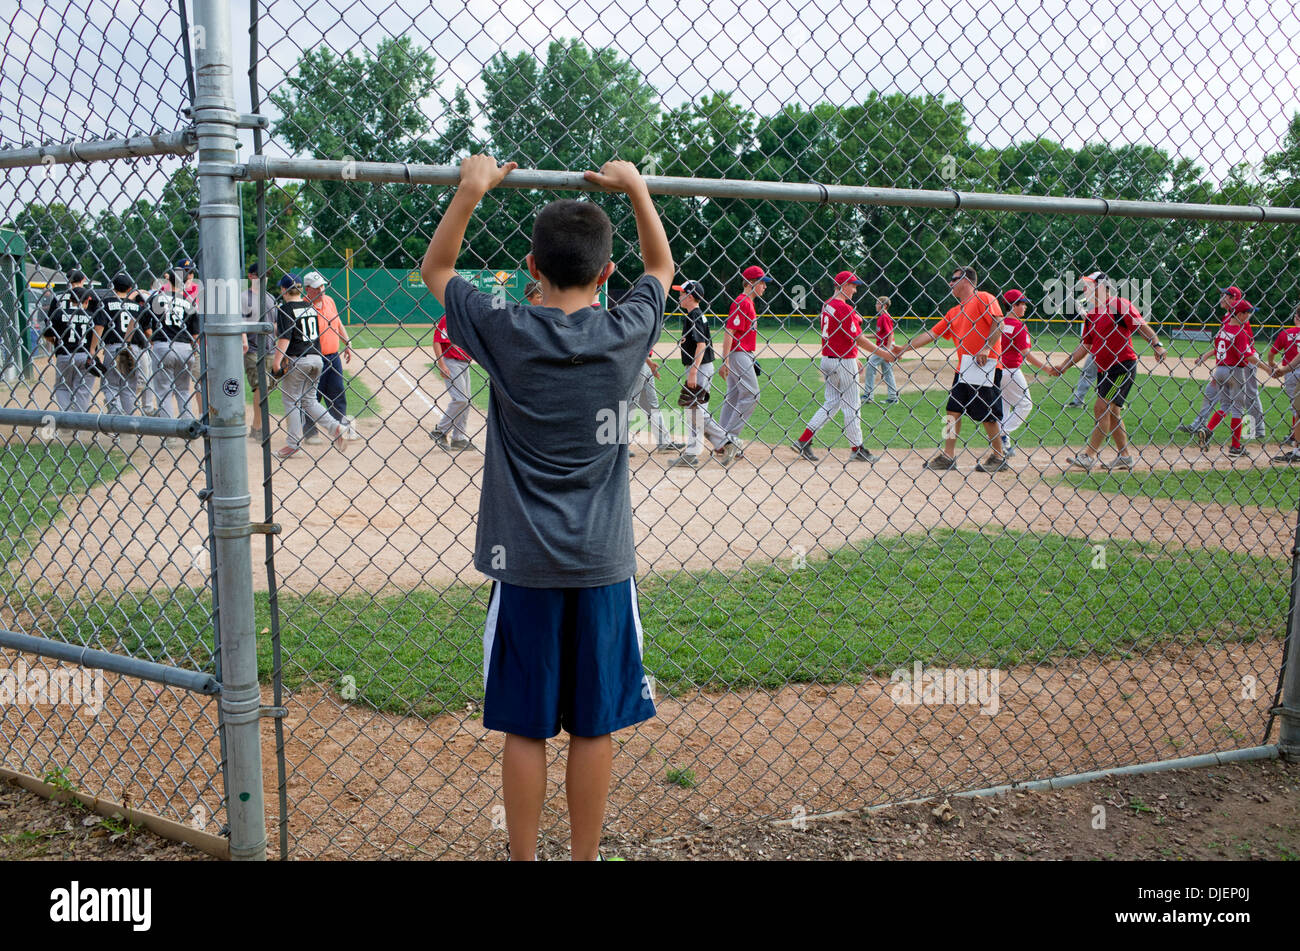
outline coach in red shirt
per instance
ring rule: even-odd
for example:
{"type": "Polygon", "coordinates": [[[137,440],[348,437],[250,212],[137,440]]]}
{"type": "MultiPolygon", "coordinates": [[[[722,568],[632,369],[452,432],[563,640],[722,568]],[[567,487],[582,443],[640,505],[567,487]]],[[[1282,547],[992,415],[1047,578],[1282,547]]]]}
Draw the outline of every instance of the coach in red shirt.
{"type": "Polygon", "coordinates": [[[1155,333],[1131,301],[1115,294],[1113,285],[1103,272],[1095,272],[1080,280],[1080,289],[1091,306],[1085,317],[1084,341],[1064,362],[1049,368],[1050,375],[1057,376],[1089,354],[1093,357],[1097,371],[1097,399],[1094,405],[1094,426],[1086,448],[1071,459],[1072,466],[1090,470],[1107,438],[1113,437],[1118,455],[1114,462],[1106,465],[1110,469],[1132,469],[1135,459],[1128,454],[1128,437],[1122,418],[1122,409],[1136,377],[1137,356],[1130,341],[1134,332],[1141,334],[1153,347],[1158,361],[1164,361],[1166,354],[1155,333]]]}
{"type": "Polygon", "coordinates": [[[763,294],[771,279],[760,266],[751,266],[742,271],[743,289],[731,306],[726,324],[721,356],[722,364],[718,374],[727,384],[726,395],[718,422],[727,435],[727,441],[718,452],[722,465],[727,466],[743,449],[739,437],[758,403],[759,393],[755,363],[757,313],[753,302],[763,294]]]}

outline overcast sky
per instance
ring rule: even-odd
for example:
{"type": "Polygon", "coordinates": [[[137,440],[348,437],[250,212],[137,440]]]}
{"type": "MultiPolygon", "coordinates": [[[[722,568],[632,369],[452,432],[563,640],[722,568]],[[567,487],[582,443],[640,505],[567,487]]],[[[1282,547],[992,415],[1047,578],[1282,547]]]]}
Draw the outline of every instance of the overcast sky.
{"type": "MultiPolygon", "coordinates": [[[[1238,161],[1254,162],[1279,147],[1290,116],[1299,109],[1300,19],[1291,2],[1156,0],[1152,2],[898,2],[883,11],[835,0],[653,0],[634,12],[587,0],[472,0],[464,4],[415,5],[381,0],[272,0],[262,6],[259,78],[263,89],[274,89],[302,52],[324,42],[337,50],[375,47],[383,37],[408,33],[436,54],[446,95],[459,83],[480,94],[479,69],[496,51],[544,53],[551,39],[581,37],[592,46],[613,46],[640,69],[670,107],[710,91],[727,90],[761,113],[788,103],[859,102],[872,90],[938,94],[963,102],[976,142],[997,147],[1043,134],[1072,147],[1095,141],[1151,144],[1197,161],[1217,183],[1238,161]]],[[[179,127],[186,97],[175,2],[128,3],[105,0],[0,0],[7,29],[0,80],[0,143],[55,141],[179,127]]],[[[94,207],[123,193],[156,192],[159,164],[128,176],[120,166],[74,171],[55,170],[37,195],[94,207]]],[[[236,0],[234,10],[236,92],[241,110],[248,110],[248,3],[236,0]]],[[[0,214],[12,214],[16,186],[25,200],[35,184],[10,172],[0,187],[0,214]]]]}

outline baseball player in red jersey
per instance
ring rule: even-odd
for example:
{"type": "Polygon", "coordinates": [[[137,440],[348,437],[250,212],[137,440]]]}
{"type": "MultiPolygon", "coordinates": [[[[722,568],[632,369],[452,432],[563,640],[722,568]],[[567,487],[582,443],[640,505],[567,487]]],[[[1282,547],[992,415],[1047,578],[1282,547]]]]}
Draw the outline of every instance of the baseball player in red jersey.
{"type": "Polygon", "coordinates": [[[1030,301],[1019,289],[1009,289],[1002,295],[1009,308],[1003,319],[1003,332],[1001,344],[1002,369],[1001,386],[1003,409],[1001,425],[1001,439],[1004,456],[1010,457],[1017,452],[1010,435],[1025,422],[1033,408],[1028,382],[1021,367],[1026,363],[1040,370],[1047,370],[1047,364],[1031,352],[1032,342],[1024,322],[1030,301]]]}
{"type": "MultiPolygon", "coordinates": [[[[1206,411],[1217,402],[1231,414],[1231,445],[1227,451],[1230,456],[1239,457],[1246,454],[1242,442],[1242,417],[1250,411],[1250,395],[1247,385],[1247,377],[1254,374],[1261,362],[1253,344],[1253,335],[1245,317],[1255,308],[1244,300],[1240,300],[1224,316],[1221,328],[1214,338],[1212,350],[1199,356],[1193,364],[1198,366],[1211,356],[1216,357],[1217,363],[1206,389],[1202,412],[1206,411]]],[[[1225,409],[1220,408],[1196,434],[1198,444],[1203,448],[1207,446],[1213,431],[1225,416],[1225,409]]]]}
{"type": "Polygon", "coordinates": [[[814,433],[839,411],[843,414],[845,432],[851,445],[850,461],[874,462],[878,459],[863,447],[860,417],[860,391],[857,373],[859,347],[889,364],[896,359],[892,352],[877,345],[862,332],[862,319],[850,303],[858,288],[865,283],[850,271],[841,271],[834,277],[835,293],[824,303],[821,313],[822,342],[820,368],[825,384],[824,402],[795,443],[795,449],[802,458],[817,462],[810,444],[814,433]]]}
{"type": "Polygon", "coordinates": [[[884,359],[883,352],[891,352],[895,341],[895,322],[889,311],[891,302],[888,297],[881,296],[876,298],[876,315],[874,323],[874,341],[879,352],[871,355],[861,368],[862,388],[861,402],[865,404],[872,403],[876,370],[880,370],[886,386],[887,393],[885,401],[886,406],[900,402],[898,387],[895,380],[892,363],[884,359]]]}
{"type": "Polygon", "coordinates": [[[446,331],[446,318],[445,313],[436,326],[434,336],[434,347],[438,371],[445,382],[449,403],[440,421],[432,431],[435,444],[441,448],[451,451],[460,451],[474,448],[466,429],[470,406],[472,377],[470,371],[471,357],[463,350],[451,343],[446,331]]]}
{"type": "MultiPolygon", "coordinates": [[[[1267,436],[1257,377],[1248,374],[1246,382],[1247,413],[1252,422],[1251,426],[1252,434],[1248,434],[1247,438],[1254,438],[1262,440],[1267,436]]],[[[1235,285],[1220,289],[1219,307],[1223,310],[1221,321],[1242,313],[1237,310],[1237,306],[1245,299],[1241,289],[1235,285]]],[[[1191,424],[1182,424],[1177,427],[1179,431],[1196,434],[1206,426],[1215,407],[1213,402],[1203,404],[1202,408],[1191,424]]],[[[1251,335],[1252,345],[1254,336],[1247,313],[1243,322],[1251,335]]],[[[1214,385],[1212,379],[1206,390],[1214,385]]]]}
{"type": "Polygon", "coordinates": [[[727,383],[726,397],[718,421],[727,436],[727,441],[718,453],[722,464],[727,466],[743,449],[739,437],[758,403],[759,393],[755,362],[757,316],[754,301],[763,294],[771,279],[760,266],[750,266],[742,272],[744,287],[731,306],[726,325],[721,356],[722,365],[717,374],[727,383]]]}
{"type": "MultiPolygon", "coordinates": [[[[1279,372],[1279,368],[1292,365],[1300,354],[1300,306],[1292,313],[1292,326],[1283,328],[1275,338],[1269,350],[1267,363],[1270,376],[1281,376],[1286,394],[1294,405],[1300,394],[1300,367],[1284,374],[1279,372]],[[1280,364],[1275,364],[1278,354],[1282,354],[1280,364]]],[[[1294,432],[1300,419],[1300,413],[1293,411],[1291,422],[1291,432],[1282,444],[1283,448],[1298,445],[1294,432]]]]}

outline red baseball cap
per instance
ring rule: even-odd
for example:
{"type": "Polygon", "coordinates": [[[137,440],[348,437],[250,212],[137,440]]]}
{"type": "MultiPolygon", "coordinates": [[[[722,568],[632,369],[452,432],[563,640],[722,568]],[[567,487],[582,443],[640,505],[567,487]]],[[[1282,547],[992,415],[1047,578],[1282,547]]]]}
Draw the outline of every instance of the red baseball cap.
{"type": "Polygon", "coordinates": [[[773,279],[766,275],[764,270],[760,267],[756,266],[751,266],[742,271],[742,277],[746,280],[752,282],[761,280],[769,282],[773,279]]]}
{"type": "Polygon", "coordinates": [[[1019,303],[1030,304],[1029,300],[1023,292],[1017,289],[1009,289],[1003,293],[1003,297],[1007,304],[1012,305],[1019,303]]]}
{"type": "Polygon", "coordinates": [[[1238,314],[1253,312],[1256,308],[1246,300],[1243,299],[1236,302],[1231,309],[1231,313],[1238,314]]]}
{"type": "Polygon", "coordinates": [[[865,285],[866,281],[863,281],[851,272],[847,271],[842,271],[835,275],[834,282],[837,287],[848,284],[865,285]]]}
{"type": "Polygon", "coordinates": [[[1240,288],[1236,286],[1228,286],[1230,287],[1220,289],[1220,294],[1228,296],[1236,300],[1241,300],[1244,295],[1240,288]]]}

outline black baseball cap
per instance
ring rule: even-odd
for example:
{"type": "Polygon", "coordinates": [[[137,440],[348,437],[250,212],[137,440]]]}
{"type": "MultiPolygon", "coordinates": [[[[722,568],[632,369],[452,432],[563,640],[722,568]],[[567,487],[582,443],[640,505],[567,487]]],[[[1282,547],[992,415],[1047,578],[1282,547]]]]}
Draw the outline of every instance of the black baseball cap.
{"type": "Polygon", "coordinates": [[[79,270],[72,270],[67,273],[67,280],[70,285],[81,281],[87,280],[85,274],[79,270]]]}
{"type": "Polygon", "coordinates": [[[134,282],[130,276],[123,272],[120,272],[112,278],[112,284],[115,291],[126,291],[130,290],[135,286],[134,282]]]}
{"type": "Polygon", "coordinates": [[[246,273],[254,277],[259,276],[259,269],[256,261],[248,266],[246,273]]]}
{"type": "Polygon", "coordinates": [[[672,285],[672,290],[691,296],[702,302],[705,300],[701,282],[694,280],[686,280],[681,285],[672,285]]]}

